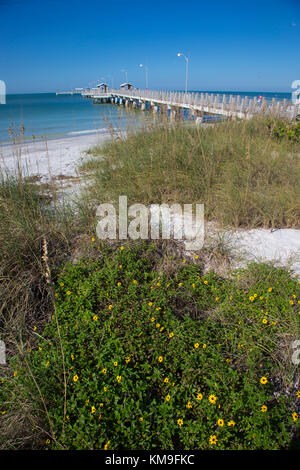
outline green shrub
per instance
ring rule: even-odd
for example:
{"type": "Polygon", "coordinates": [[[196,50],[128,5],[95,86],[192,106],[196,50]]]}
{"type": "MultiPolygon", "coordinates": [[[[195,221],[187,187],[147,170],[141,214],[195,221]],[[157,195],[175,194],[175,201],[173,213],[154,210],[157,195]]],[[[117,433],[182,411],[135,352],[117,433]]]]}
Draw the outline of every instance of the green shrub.
{"type": "Polygon", "coordinates": [[[59,279],[56,292],[56,311],[43,332],[36,331],[40,343],[36,350],[14,360],[15,376],[0,386],[0,398],[7,413],[15,406],[10,397],[18,392],[22,401],[31,397],[35,404],[35,414],[42,418],[48,432],[45,436],[46,446],[53,448],[80,449],[276,449],[289,447],[299,400],[292,386],[295,368],[291,362],[291,343],[299,334],[299,310],[300,286],[285,270],[255,264],[234,273],[231,279],[223,279],[211,273],[203,275],[201,265],[196,258],[189,262],[181,260],[182,266],[168,277],[155,268],[155,247],[139,245],[114,252],[105,247],[101,260],[87,260],[66,267],[59,279]]]}
{"type": "Polygon", "coordinates": [[[299,142],[300,140],[300,123],[295,122],[286,124],[287,123],[281,122],[273,129],[273,135],[279,139],[281,139],[285,138],[291,141],[299,142]]]}

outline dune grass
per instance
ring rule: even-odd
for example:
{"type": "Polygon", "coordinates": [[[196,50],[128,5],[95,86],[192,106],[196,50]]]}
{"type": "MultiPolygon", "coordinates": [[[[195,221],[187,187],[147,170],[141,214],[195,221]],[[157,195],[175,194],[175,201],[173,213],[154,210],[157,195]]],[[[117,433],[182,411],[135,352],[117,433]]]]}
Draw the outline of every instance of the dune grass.
{"type": "Polygon", "coordinates": [[[149,203],[205,203],[206,220],[216,220],[225,226],[242,227],[299,227],[300,209],[298,202],[300,198],[300,141],[292,141],[287,138],[276,138],[274,131],[280,125],[277,121],[260,116],[247,121],[226,121],[217,125],[197,128],[180,124],[174,126],[162,125],[141,131],[123,140],[119,140],[99,149],[95,148],[91,150],[92,157],[83,164],[82,169],[93,173],[93,182],[90,188],[90,195],[96,200],[116,200],[121,193],[127,195],[129,202],[149,203]]]}

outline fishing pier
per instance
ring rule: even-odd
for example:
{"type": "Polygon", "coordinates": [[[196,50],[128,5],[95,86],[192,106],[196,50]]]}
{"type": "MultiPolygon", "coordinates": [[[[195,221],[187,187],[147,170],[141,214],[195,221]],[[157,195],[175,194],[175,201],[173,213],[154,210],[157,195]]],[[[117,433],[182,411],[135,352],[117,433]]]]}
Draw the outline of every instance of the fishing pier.
{"type": "Polygon", "coordinates": [[[131,84],[125,84],[121,85],[121,89],[115,90],[109,90],[107,84],[102,84],[96,89],[82,90],[82,96],[92,99],[94,103],[111,103],[139,109],[162,113],[174,118],[182,116],[187,116],[201,122],[206,115],[211,115],[235,119],[248,119],[258,114],[270,114],[289,119],[295,119],[300,112],[300,106],[285,99],[281,101],[274,98],[269,101],[263,97],[255,97],[250,99],[246,96],[222,94],[183,92],[157,91],[134,89],[131,84]]]}

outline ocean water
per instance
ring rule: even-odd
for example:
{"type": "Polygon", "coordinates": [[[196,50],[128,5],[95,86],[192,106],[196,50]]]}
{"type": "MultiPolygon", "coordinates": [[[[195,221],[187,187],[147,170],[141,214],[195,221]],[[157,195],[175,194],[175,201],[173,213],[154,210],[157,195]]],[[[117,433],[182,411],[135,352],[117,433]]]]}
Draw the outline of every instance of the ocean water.
{"type": "Polygon", "coordinates": [[[138,120],[138,111],[131,110],[127,111],[123,108],[115,105],[107,104],[93,104],[91,99],[83,98],[79,95],[57,95],[54,93],[44,93],[40,94],[18,94],[6,96],[6,105],[0,105],[0,142],[4,143],[10,140],[10,128],[15,137],[21,137],[23,125],[23,136],[28,139],[54,138],[77,135],[96,132],[106,132],[112,126],[115,128],[123,129],[129,125],[136,125],[138,120]]]}
{"type": "MultiPolygon", "coordinates": [[[[23,138],[28,139],[55,138],[95,132],[107,132],[110,127],[121,129],[139,125],[141,113],[137,110],[128,110],[112,104],[93,104],[91,99],[83,98],[79,95],[57,95],[53,93],[44,93],[40,94],[23,94],[7,95],[6,105],[0,105],[0,143],[9,142],[10,136],[23,138]]],[[[219,94],[248,96],[250,98],[263,96],[268,100],[277,99],[275,100],[291,99],[291,93],[234,92],[210,91],[203,91],[210,93],[219,94]]]]}

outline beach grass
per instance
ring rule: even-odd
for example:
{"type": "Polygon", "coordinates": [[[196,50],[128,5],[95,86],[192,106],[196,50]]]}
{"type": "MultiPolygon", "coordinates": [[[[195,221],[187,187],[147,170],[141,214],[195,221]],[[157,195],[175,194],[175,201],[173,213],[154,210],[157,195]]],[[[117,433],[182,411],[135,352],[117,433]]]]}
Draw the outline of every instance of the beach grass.
{"type": "Polygon", "coordinates": [[[226,121],[219,124],[200,127],[178,124],[173,126],[161,124],[139,132],[100,148],[95,147],[90,150],[91,157],[82,165],[81,170],[93,174],[93,183],[89,187],[91,197],[95,200],[116,200],[120,194],[127,195],[129,203],[204,203],[206,219],[217,221],[224,226],[252,228],[298,227],[300,218],[299,207],[300,191],[299,184],[300,176],[300,141],[276,137],[274,130],[283,124],[276,120],[260,116],[247,121],[226,121]]]}

